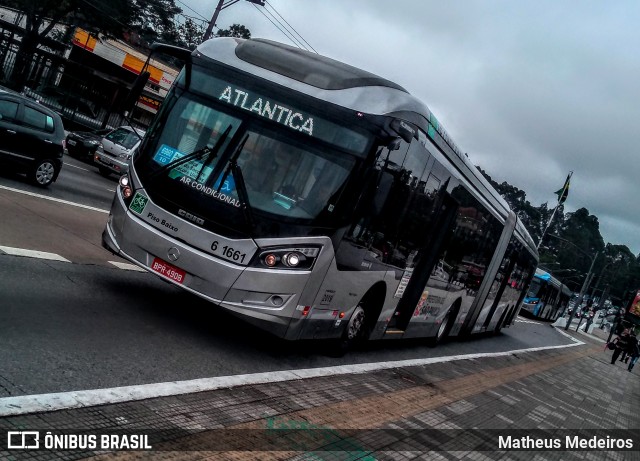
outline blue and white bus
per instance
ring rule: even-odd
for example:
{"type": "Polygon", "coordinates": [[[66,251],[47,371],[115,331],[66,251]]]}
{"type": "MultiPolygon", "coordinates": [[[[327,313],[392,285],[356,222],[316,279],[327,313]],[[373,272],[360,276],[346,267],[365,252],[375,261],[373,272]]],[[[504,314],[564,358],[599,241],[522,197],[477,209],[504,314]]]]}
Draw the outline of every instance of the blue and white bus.
{"type": "Polygon", "coordinates": [[[329,339],[343,345],[362,339],[430,338],[435,343],[446,337],[498,331],[514,320],[539,258],[533,240],[513,211],[453,141],[427,107],[398,84],[340,62],[271,41],[218,38],[202,43],[193,53],[171,89],[131,163],[129,173],[121,178],[103,237],[105,247],[183,289],[207,300],[284,339],[329,339]]]}
{"type": "Polygon", "coordinates": [[[572,295],[572,291],[549,273],[538,268],[535,273],[527,294],[523,300],[522,309],[532,316],[543,319],[552,320],[556,320],[558,316],[564,312],[567,307],[572,295]]]}

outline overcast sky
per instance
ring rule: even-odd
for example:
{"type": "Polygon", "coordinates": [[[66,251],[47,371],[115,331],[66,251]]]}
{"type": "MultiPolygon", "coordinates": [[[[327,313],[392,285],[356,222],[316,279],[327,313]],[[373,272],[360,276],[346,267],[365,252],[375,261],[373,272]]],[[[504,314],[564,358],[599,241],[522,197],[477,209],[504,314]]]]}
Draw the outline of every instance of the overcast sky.
{"type": "MultiPolygon", "coordinates": [[[[569,171],[574,172],[565,210],[570,212],[583,207],[598,218],[605,243],[624,244],[636,255],[640,252],[640,201],[637,196],[639,181],[635,178],[640,146],[640,36],[640,2],[619,0],[615,2],[582,0],[564,1],[461,0],[455,1],[410,0],[267,0],[267,11],[270,4],[319,53],[362,68],[399,83],[427,104],[463,152],[467,152],[473,163],[485,169],[497,182],[506,181],[523,190],[534,207],[546,202],[553,208],[558,198],[553,193],[561,188],[569,171]]],[[[290,40],[258,10],[263,9],[243,0],[221,11],[216,25],[224,29],[235,23],[246,25],[254,38],[266,38],[292,44],[290,40]]],[[[188,16],[210,18],[218,1],[212,0],[175,0],[188,16]]]]}

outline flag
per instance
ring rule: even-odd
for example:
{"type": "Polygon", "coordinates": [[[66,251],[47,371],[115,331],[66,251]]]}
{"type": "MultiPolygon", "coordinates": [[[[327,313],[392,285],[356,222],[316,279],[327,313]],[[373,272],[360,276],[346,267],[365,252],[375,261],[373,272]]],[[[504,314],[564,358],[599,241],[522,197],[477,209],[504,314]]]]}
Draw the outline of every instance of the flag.
{"type": "Polygon", "coordinates": [[[568,195],[569,191],[570,184],[570,180],[572,173],[570,172],[567,177],[563,187],[559,190],[554,193],[559,196],[558,197],[558,204],[560,204],[564,203],[568,195]]]}

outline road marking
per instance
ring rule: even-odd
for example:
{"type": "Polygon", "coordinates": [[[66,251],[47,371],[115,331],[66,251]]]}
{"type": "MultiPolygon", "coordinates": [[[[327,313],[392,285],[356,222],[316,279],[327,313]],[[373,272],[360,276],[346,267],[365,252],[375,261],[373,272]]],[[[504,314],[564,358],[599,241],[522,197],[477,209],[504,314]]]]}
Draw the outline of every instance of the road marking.
{"type": "MultiPolygon", "coordinates": [[[[71,261],[57,254],[41,251],[10,247],[0,246],[0,254],[3,253],[9,255],[26,257],[50,260],[54,260],[71,263],[71,261]]],[[[106,261],[119,269],[126,270],[144,272],[148,271],[136,265],[117,261],[106,261]]]]}
{"type": "Polygon", "coordinates": [[[56,202],[90,210],[108,214],[110,210],[106,210],[77,203],[51,197],[44,195],[30,192],[5,186],[0,185],[0,189],[2,189],[18,193],[35,197],[56,202]]]}
{"type": "Polygon", "coordinates": [[[295,370],[278,371],[217,377],[110,388],[0,398],[0,417],[10,416],[118,403],[208,391],[239,386],[271,383],[348,374],[360,374],[387,369],[418,366],[462,360],[515,355],[524,353],[573,347],[586,344],[578,340],[566,345],[531,348],[492,353],[484,353],[384,362],[357,364],[295,370]]]}
{"type": "Polygon", "coordinates": [[[111,264],[121,269],[126,270],[137,271],[142,272],[146,272],[148,271],[136,265],[122,262],[114,261],[107,261],[111,264]]]}
{"type": "Polygon", "coordinates": [[[65,262],[72,262],[57,254],[40,251],[23,249],[3,246],[0,246],[0,251],[10,255],[34,258],[44,259],[49,260],[55,260],[65,262]]]}
{"type": "Polygon", "coordinates": [[[539,325],[543,323],[539,322],[530,320],[526,320],[516,319],[515,321],[519,323],[523,323],[534,324],[539,325]]]}
{"type": "Polygon", "coordinates": [[[85,171],[91,171],[85,168],[81,167],[68,163],[65,162],[64,165],[70,167],[76,168],[85,171]]]}

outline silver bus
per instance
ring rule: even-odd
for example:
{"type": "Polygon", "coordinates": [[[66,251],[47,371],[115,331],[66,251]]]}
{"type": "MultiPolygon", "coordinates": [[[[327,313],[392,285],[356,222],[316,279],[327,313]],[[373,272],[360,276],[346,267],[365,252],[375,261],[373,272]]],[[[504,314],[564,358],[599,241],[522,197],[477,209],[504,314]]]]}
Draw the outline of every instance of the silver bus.
{"type": "Polygon", "coordinates": [[[268,40],[218,38],[204,42],[190,55],[132,160],[128,174],[120,180],[103,237],[104,247],[170,282],[217,305],[279,337],[290,340],[331,339],[342,347],[363,339],[429,338],[433,344],[447,337],[499,331],[513,322],[539,259],[531,237],[504,200],[457,147],[428,108],[396,83],[343,63],[268,40]]]}

